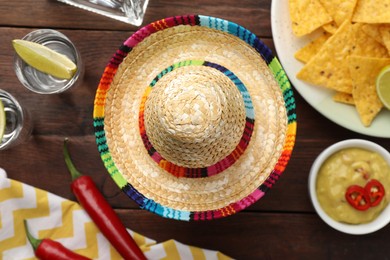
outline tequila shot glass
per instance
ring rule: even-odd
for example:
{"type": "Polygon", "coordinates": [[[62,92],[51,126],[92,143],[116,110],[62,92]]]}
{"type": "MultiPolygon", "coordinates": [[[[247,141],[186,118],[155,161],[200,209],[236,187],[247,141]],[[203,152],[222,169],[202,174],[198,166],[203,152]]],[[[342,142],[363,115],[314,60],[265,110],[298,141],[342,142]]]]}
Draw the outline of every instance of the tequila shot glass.
{"type": "Polygon", "coordinates": [[[137,26],[139,26],[142,24],[149,0],[57,0],[61,2],[102,15],[121,21],[127,23],[137,26]]]}
{"type": "Polygon", "coordinates": [[[30,138],[33,127],[31,118],[28,111],[20,105],[20,103],[10,94],[4,90],[0,89],[0,99],[4,107],[5,117],[5,126],[0,126],[0,127],[4,127],[4,134],[0,142],[0,150],[4,150],[25,142],[30,138]]]}
{"type": "Polygon", "coordinates": [[[74,76],[70,79],[61,79],[39,71],[30,66],[26,63],[15,53],[14,60],[14,69],[17,76],[21,83],[28,89],[36,93],[45,94],[54,94],[63,92],[79,84],[83,76],[84,70],[83,64],[80,53],[70,39],[63,34],[55,30],[47,29],[40,29],[31,32],[22,38],[23,39],[41,44],[58,52],[66,56],[76,64],[77,70],[74,76]]]}

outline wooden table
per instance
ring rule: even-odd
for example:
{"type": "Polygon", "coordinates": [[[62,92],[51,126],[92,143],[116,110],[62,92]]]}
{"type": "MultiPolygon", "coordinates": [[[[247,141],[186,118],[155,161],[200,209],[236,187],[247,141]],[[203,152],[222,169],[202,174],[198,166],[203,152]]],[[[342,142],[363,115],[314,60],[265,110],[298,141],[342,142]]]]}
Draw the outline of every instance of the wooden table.
{"type": "MultiPolygon", "coordinates": [[[[33,137],[28,143],[0,153],[0,167],[6,169],[9,177],[46,190],[60,196],[74,200],[69,188],[70,178],[64,163],[61,149],[64,137],[70,137],[72,157],[79,170],[93,177],[121,218],[126,226],[159,242],[174,238],[183,243],[220,251],[234,258],[243,259],[383,259],[390,256],[390,225],[377,232],[362,236],[348,235],[334,230],[325,224],[314,211],[308,195],[308,174],[313,160],[326,147],[338,141],[351,138],[362,138],[376,142],[390,150],[390,139],[374,138],[349,131],[331,122],[316,111],[295,91],[298,120],[298,129],[296,143],[291,160],[282,177],[264,198],[242,212],[229,217],[207,222],[187,222],[165,219],[149,212],[138,209],[137,205],[120,191],[108,175],[100,158],[95,141],[92,119],[94,95],[104,68],[115,51],[137,28],[133,26],[63,4],[56,1],[42,0],[8,1],[0,0],[0,88],[10,92],[30,110],[34,124],[33,137]],[[82,85],[65,93],[57,95],[39,95],[26,90],[16,78],[13,68],[13,50],[11,46],[11,39],[20,38],[35,28],[54,28],[66,34],[78,47],[85,62],[85,76],[82,85]]],[[[213,1],[199,0],[188,1],[170,0],[150,0],[143,25],[165,17],[193,13],[219,17],[233,21],[247,28],[257,35],[274,50],[270,22],[271,0],[217,0],[213,1]]]]}

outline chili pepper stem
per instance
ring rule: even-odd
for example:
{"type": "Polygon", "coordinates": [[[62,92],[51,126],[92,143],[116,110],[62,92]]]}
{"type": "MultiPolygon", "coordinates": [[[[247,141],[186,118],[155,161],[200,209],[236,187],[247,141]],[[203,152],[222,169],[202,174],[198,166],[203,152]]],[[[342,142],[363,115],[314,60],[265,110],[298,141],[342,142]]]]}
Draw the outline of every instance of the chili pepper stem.
{"type": "Polygon", "coordinates": [[[38,247],[42,241],[42,240],[36,238],[32,236],[30,232],[29,231],[28,227],[27,222],[28,221],[24,220],[24,225],[26,233],[26,235],[28,239],[34,250],[35,251],[38,247]]]}
{"type": "Polygon", "coordinates": [[[73,181],[78,178],[82,176],[82,174],[77,170],[72,161],[71,158],[70,154],[67,147],[68,139],[69,138],[65,138],[64,140],[63,151],[65,159],[65,162],[71,174],[72,178],[73,181]]]}

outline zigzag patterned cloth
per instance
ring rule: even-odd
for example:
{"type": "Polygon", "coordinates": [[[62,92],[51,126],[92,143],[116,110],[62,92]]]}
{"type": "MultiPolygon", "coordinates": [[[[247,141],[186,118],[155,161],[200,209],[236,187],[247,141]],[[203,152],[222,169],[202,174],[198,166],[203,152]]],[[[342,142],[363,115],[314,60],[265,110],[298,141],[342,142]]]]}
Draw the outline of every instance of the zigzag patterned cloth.
{"type": "MultiPolygon", "coordinates": [[[[119,255],[97,228],[88,215],[77,203],[60,197],[51,193],[8,178],[4,170],[0,168],[0,259],[6,260],[11,259],[36,259],[32,248],[27,239],[24,228],[23,220],[26,219],[31,233],[35,238],[49,238],[59,242],[76,253],[95,259],[122,259],[119,255]]],[[[216,259],[225,260],[230,258],[219,252],[186,245],[173,240],[159,243],[132,231],[128,230],[148,259],[216,259]]]]}

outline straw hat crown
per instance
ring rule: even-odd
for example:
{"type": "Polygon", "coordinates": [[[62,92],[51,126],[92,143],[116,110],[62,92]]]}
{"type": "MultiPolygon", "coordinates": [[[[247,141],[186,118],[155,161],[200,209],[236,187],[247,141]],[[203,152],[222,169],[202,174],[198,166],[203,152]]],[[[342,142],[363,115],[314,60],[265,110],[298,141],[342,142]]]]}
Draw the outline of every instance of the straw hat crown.
{"type": "Polygon", "coordinates": [[[203,168],[214,164],[226,157],[234,150],[241,138],[245,124],[245,108],[240,92],[228,77],[217,71],[213,71],[201,66],[195,68],[183,67],[163,77],[154,87],[145,105],[145,128],[149,140],[158,153],[166,160],[183,167],[192,168],[203,168]]]}

